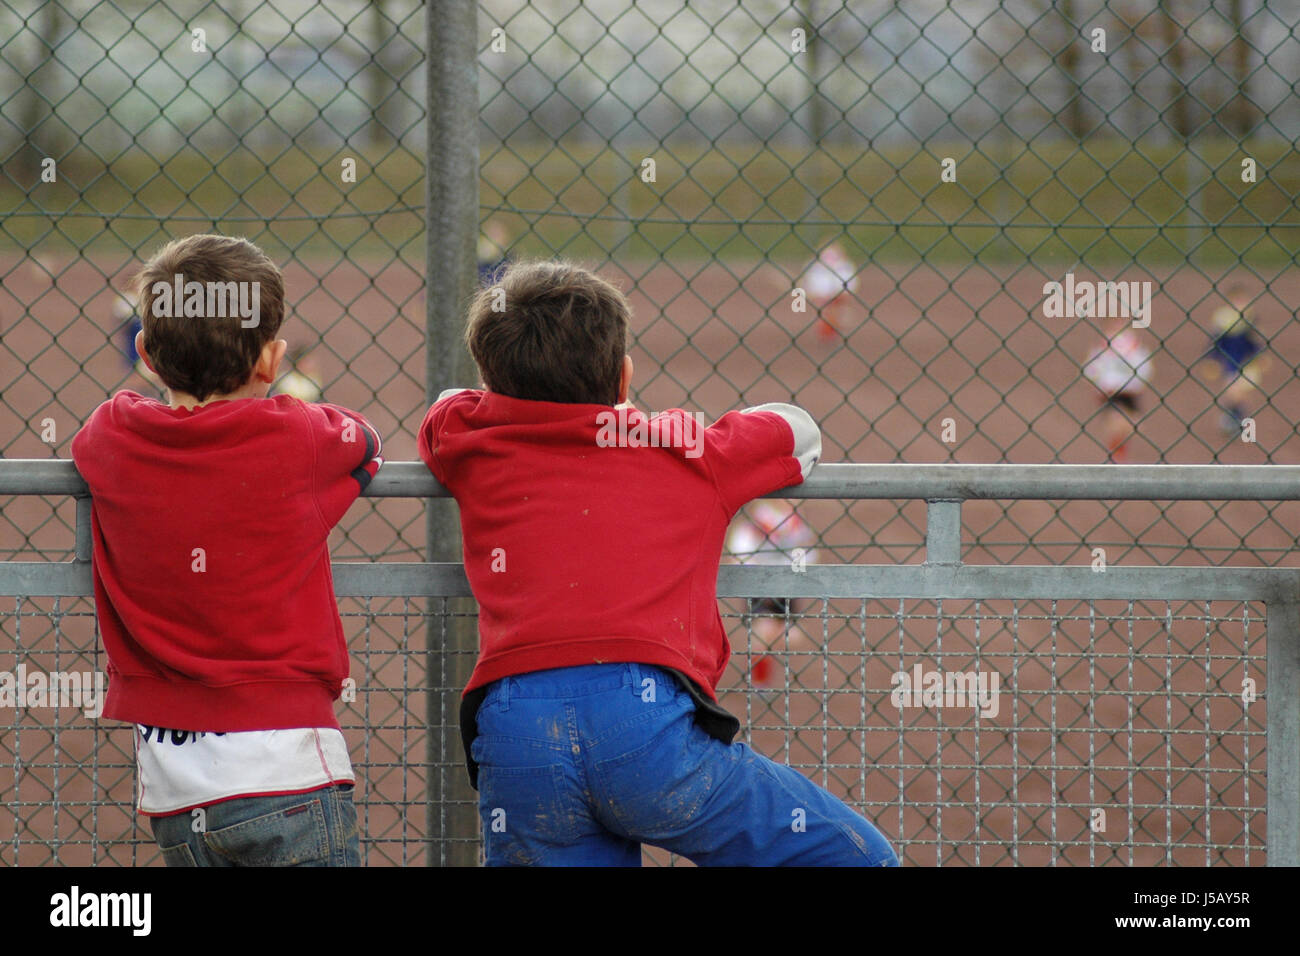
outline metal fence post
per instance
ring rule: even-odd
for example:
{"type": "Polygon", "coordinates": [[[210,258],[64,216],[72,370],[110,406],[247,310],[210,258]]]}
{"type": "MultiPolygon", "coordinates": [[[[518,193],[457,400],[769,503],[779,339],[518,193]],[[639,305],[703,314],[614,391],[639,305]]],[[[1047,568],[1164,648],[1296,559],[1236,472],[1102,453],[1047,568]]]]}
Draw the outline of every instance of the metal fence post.
{"type": "MultiPolygon", "coordinates": [[[[426,77],[426,396],[430,403],[443,388],[474,384],[469,377],[469,361],[461,340],[463,306],[476,281],[475,251],[479,209],[477,7],[469,0],[441,0],[425,3],[426,77]]],[[[476,865],[477,843],[453,841],[476,833],[475,795],[464,772],[458,722],[459,691],[467,679],[477,641],[472,619],[461,612],[472,606],[466,599],[447,599],[448,617],[431,616],[428,625],[428,755],[430,770],[427,801],[430,865],[476,865]]],[[[431,561],[460,561],[461,553],[458,517],[451,500],[426,501],[427,552],[431,561]]]]}
{"type": "Polygon", "coordinates": [[[1268,862],[1270,866],[1300,866],[1300,590],[1290,581],[1285,587],[1277,589],[1267,602],[1267,720],[1266,735],[1267,757],[1267,832],[1268,862]]]}
{"type": "Polygon", "coordinates": [[[930,565],[960,565],[962,560],[961,526],[962,501],[958,499],[928,499],[927,504],[926,555],[925,564],[930,565]]]}

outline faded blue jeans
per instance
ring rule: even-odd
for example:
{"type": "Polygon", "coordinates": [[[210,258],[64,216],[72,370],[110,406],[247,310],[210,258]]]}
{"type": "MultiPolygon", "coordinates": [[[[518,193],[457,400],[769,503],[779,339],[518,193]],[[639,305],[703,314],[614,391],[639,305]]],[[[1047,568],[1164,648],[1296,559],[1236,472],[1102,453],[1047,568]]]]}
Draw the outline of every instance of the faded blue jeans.
{"type": "Polygon", "coordinates": [[[153,831],[167,866],[190,867],[283,866],[329,867],[360,866],[360,845],[351,784],[340,784],[299,794],[231,799],[205,807],[201,832],[195,832],[196,817],[189,812],[151,818],[153,831]]]}
{"type": "Polygon", "coordinates": [[[898,858],[880,832],[860,814],[798,772],[762,756],[743,743],[726,744],[706,734],[693,722],[694,703],[669,672],[645,664],[603,664],[536,672],[500,680],[491,685],[477,715],[478,732],[471,754],[479,764],[479,803],[488,865],[640,865],[642,843],[665,848],[702,865],[816,865],[897,866],[898,858]]]}

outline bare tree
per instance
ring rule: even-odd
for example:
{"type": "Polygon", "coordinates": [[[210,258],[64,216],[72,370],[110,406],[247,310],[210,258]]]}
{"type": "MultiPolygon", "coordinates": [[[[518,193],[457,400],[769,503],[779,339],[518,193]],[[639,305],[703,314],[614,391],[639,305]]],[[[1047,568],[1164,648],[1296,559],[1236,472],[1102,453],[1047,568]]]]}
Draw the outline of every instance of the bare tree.
{"type": "Polygon", "coordinates": [[[1081,140],[1089,132],[1083,99],[1082,81],[1080,74],[1080,32],[1076,17],[1074,0],[1059,0],[1059,15],[1065,26],[1065,42],[1058,55],[1058,64],[1066,83],[1066,103],[1060,115],[1062,124],[1069,135],[1076,140],[1081,140]]]}
{"type": "Polygon", "coordinates": [[[1146,59],[1143,54],[1148,47],[1153,28],[1148,8],[1139,0],[1117,7],[1116,12],[1127,29],[1127,33],[1122,42],[1123,60],[1123,72],[1127,81],[1131,134],[1135,139],[1144,133],[1150,124],[1143,125],[1147,110],[1147,104],[1139,94],[1139,85],[1146,68],[1146,59]]]}
{"type": "Polygon", "coordinates": [[[1168,124],[1177,138],[1187,140],[1193,131],[1188,91],[1186,58],[1184,48],[1186,33],[1173,14],[1173,0],[1160,0],[1159,7],[1164,50],[1165,69],[1169,77],[1169,104],[1164,113],[1168,118],[1168,124]]]}
{"type": "Polygon", "coordinates": [[[1250,97],[1249,80],[1250,43],[1247,37],[1243,9],[1243,0],[1228,0],[1228,17],[1232,33],[1230,44],[1231,73],[1237,93],[1228,110],[1228,129],[1240,137],[1246,137],[1259,121],[1259,111],[1250,97]]]}
{"type": "Polygon", "coordinates": [[[42,155],[59,155],[62,138],[57,121],[57,104],[46,105],[46,99],[37,90],[44,85],[38,77],[48,65],[53,72],[56,55],[55,51],[62,28],[62,11],[60,3],[48,2],[44,4],[38,35],[38,42],[27,73],[22,104],[17,112],[21,134],[25,139],[27,148],[20,150],[18,165],[20,181],[30,185],[39,178],[42,155]],[[43,148],[38,148],[35,141],[38,127],[44,125],[39,137],[43,148]]]}
{"type": "Polygon", "coordinates": [[[368,135],[371,144],[380,144],[391,141],[392,135],[387,123],[393,116],[393,101],[394,83],[386,65],[385,51],[391,34],[390,21],[386,14],[387,0],[370,0],[370,58],[366,70],[369,102],[372,115],[368,135]]]}
{"type": "Polygon", "coordinates": [[[807,73],[809,89],[807,133],[810,143],[814,150],[822,148],[827,129],[827,117],[826,100],[819,89],[824,76],[823,53],[824,42],[817,34],[822,21],[818,14],[816,0],[799,0],[800,25],[807,39],[807,73]]]}

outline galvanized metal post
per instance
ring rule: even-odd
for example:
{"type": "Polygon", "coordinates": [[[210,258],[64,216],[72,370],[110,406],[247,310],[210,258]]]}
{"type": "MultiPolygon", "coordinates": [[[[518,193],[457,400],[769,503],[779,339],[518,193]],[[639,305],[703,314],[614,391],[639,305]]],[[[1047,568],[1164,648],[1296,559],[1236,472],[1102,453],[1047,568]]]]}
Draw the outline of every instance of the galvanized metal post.
{"type": "Polygon", "coordinates": [[[1267,602],[1267,718],[1266,735],[1267,757],[1267,845],[1269,866],[1300,866],[1300,587],[1294,577],[1288,577],[1285,584],[1276,590],[1267,602]]]}
{"type": "Polygon", "coordinates": [[[928,499],[927,505],[926,553],[925,565],[953,566],[961,564],[961,517],[962,501],[958,499],[928,499]]]}
{"type": "Polygon", "coordinates": [[[76,498],[75,530],[75,561],[82,563],[91,562],[93,541],[92,520],[92,499],[88,496],[81,496],[76,498]]]}
{"type": "MultiPolygon", "coordinates": [[[[426,395],[430,403],[443,388],[472,384],[469,359],[462,344],[463,308],[475,285],[479,203],[477,7],[471,0],[439,0],[425,3],[426,79],[426,395]]],[[[427,675],[430,683],[427,700],[429,778],[427,788],[429,864],[474,865],[477,861],[476,842],[453,842],[476,834],[475,795],[464,772],[458,718],[459,691],[467,679],[477,640],[470,617],[431,617],[428,623],[427,675]]],[[[428,560],[445,562],[462,560],[458,516],[451,501],[443,499],[425,501],[428,560]]],[[[447,599],[442,608],[450,612],[469,604],[464,599],[447,599]]],[[[432,612],[440,609],[435,598],[430,605],[432,612]]]]}

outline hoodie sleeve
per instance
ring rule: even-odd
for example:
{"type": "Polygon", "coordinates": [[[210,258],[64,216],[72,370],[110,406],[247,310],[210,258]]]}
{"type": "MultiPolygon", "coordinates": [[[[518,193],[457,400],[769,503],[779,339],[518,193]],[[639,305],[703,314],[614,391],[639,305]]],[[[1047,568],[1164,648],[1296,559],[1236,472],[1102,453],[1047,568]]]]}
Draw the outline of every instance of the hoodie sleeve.
{"type": "Polygon", "coordinates": [[[328,526],[333,527],[341,518],[351,504],[366,488],[383,463],[381,439],[376,429],[360,414],[340,406],[323,403],[301,403],[310,423],[314,457],[314,487],[321,513],[328,526]]]}
{"type": "Polygon", "coordinates": [[[771,403],[728,413],[706,430],[706,455],[724,505],[733,514],[749,500],[804,480],[821,456],[820,430],[809,414],[797,406],[780,403],[771,403]]]}
{"type": "Polygon", "coordinates": [[[418,454],[435,478],[444,485],[449,487],[445,472],[438,455],[439,443],[439,430],[448,409],[456,398],[467,393],[474,396],[482,395],[480,391],[466,388],[451,388],[441,392],[427,413],[419,429],[417,437],[418,454]]]}

